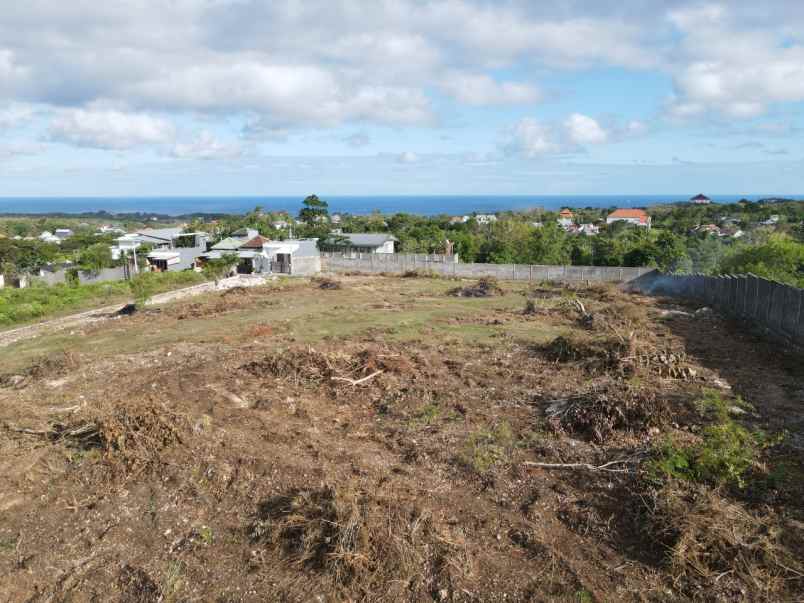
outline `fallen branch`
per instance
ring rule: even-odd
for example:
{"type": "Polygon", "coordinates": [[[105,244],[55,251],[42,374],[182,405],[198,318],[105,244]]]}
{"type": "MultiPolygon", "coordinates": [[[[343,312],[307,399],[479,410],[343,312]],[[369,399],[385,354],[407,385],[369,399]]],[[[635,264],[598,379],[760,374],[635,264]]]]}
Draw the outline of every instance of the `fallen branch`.
{"type": "Polygon", "coordinates": [[[13,432],[25,434],[30,435],[47,435],[51,433],[49,430],[39,430],[26,428],[22,428],[6,425],[6,429],[13,432]]]}
{"type": "Polygon", "coordinates": [[[631,469],[621,468],[609,468],[618,465],[623,465],[635,462],[636,459],[629,459],[610,461],[601,465],[596,466],[589,463],[545,463],[526,461],[523,464],[527,466],[537,467],[545,469],[589,470],[590,471],[600,471],[616,473],[630,473],[631,469]]]}
{"type": "Polygon", "coordinates": [[[355,380],[349,378],[341,377],[331,377],[331,380],[336,381],[342,381],[348,383],[353,386],[356,386],[368,381],[373,378],[383,373],[383,370],[379,370],[361,379],[355,380]]]}

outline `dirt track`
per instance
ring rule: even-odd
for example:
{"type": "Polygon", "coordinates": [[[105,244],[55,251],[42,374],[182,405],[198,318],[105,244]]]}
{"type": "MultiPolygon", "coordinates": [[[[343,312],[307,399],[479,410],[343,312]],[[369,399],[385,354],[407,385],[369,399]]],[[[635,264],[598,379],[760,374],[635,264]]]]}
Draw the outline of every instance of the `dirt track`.
{"type": "MultiPolygon", "coordinates": [[[[124,304],[119,303],[59,318],[0,332],[0,347],[5,347],[13,343],[36,337],[48,333],[81,327],[96,322],[113,318],[115,314],[124,304]]],[[[214,282],[207,282],[185,288],[154,295],[145,305],[158,305],[213,291],[217,288],[214,282]]],[[[249,280],[257,284],[255,279],[244,279],[241,275],[229,278],[221,280],[217,286],[218,290],[241,286],[249,280]]],[[[261,278],[259,282],[265,282],[261,278]]]]}

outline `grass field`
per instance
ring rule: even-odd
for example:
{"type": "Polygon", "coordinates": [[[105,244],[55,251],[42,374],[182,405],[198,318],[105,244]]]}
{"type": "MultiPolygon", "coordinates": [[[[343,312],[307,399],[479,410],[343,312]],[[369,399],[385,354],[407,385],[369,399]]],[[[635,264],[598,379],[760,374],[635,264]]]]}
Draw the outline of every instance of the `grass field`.
{"type": "Polygon", "coordinates": [[[800,599],[804,532],[804,393],[801,357],[781,350],[708,313],[702,318],[664,300],[625,294],[613,288],[502,283],[502,294],[464,298],[472,283],[431,278],[344,276],[333,283],[286,278],[261,287],[213,293],[0,348],[0,590],[9,599],[158,601],[771,601],[800,599]]]}
{"type": "MultiPolygon", "coordinates": [[[[131,299],[131,292],[126,281],[114,281],[101,283],[72,285],[60,284],[49,286],[34,282],[32,286],[20,289],[8,287],[0,289],[0,328],[16,326],[36,321],[125,301],[131,299]]],[[[194,272],[187,272],[146,273],[143,277],[153,281],[153,292],[158,293],[203,282],[203,276],[194,272]]]]}

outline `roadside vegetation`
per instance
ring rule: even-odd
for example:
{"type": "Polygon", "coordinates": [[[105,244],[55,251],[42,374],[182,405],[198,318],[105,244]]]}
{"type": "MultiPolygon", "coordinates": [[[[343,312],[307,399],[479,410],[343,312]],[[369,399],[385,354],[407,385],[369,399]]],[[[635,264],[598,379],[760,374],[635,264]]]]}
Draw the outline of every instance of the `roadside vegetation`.
{"type": "MultiPolygon", "coordinates": [[[[132,297],[133,290],[128,281],[107,282],[88,284],[60,284],[49,286],[35,282],[31,286],[20,289],[8,287],[0,289],[0,326],[8,327],[70,312],[90,309],[96,307],[123,301],[132,297]]],[[[142,297],[139,292],[147,298],[154,294],[202,282],[205,278],[196,272],[143,273],[135,278],[136,297],[142,297]]]]}

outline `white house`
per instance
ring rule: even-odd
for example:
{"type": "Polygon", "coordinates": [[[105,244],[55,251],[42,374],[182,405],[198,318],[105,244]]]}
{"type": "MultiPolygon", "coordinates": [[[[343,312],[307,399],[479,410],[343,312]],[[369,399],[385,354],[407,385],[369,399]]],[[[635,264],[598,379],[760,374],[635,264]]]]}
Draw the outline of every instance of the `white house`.
{"type": "Polygon", "coordinates": [[[62,239],[55,235],[49,231],[45,231],[40,234],[38,238],[42,241],[48,243],[56,244],[60,244],[62,239]]]}
{"type": "Polygon", "coordinates": [[[573,227],[574,223],[574,215],[572,211],[566,208],[559,211],[559,217],[556,222],[565,230],[569,230],[573,227]]]}
{"type": "Polygon", "coordinates": [[[54,235],[61,240],[63,240],[73,236],[74,232],[70,229],[64,228],[66,229],[57,229],[54,231],[54,235]]]}
{"type": "Polygon", "coordinates": [[[493,223],[497,221],[497,216],[493,214],[476,214],[474,217],[478,224],[489,224],[493,223]]]}
{"type": "Polygon", "coordinates": [[[219,242],[208,251],[200,256],[200,261],[219,259],[226,255],[236,255],[239,261],[235,269],[240,274],[276,274],[309,275],[319,272],[321,268],[317,239],[308,239],[277,241],[272,241],[257,234],[249,239],[230,237],[219,242]]]}
{"type": "Polygon", "coordinates": [[[368,253],[391,254],[395,253],[395,244],[399,240],[392,235],[384,233],[343,233],[324,242],[328,249],[336,251],[344,251],[356,253],[368,253]]]}
{"type": "Polygon", "coordinates": [[[587,236],[594,236],[599,234],[599,227],[596,225],[590,223],[586,223],[579,226],[579,232],[587,236]]]}

